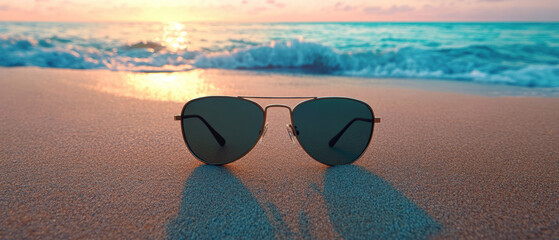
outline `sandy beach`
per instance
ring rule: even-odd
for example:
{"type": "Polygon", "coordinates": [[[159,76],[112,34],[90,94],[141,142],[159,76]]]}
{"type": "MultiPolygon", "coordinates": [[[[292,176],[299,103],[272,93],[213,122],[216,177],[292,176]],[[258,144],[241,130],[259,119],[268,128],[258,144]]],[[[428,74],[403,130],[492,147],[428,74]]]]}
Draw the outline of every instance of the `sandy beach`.
{"type": "MultiPolygon", "coordinates": [[[[456,92],[431,87],[437,84],[423,79],[427,87],[407,87],[403,84],[387,84],[387,80],[362,81],[358,78],[218,70],[199,70],[170,73],[135,73],[100,70],[72,70],[25,68],[0,68],[0,239],[160,239],[203,238],[354,239],[498,239],[559,239],[559,100],[555,97],[500,96],[496,94],[474,94],[482,86],[471,83],[450,83],[456,92]],[[272,109],[268,114],[269,129],[264,139],[246,157],[222,167],[204,165],[190,154],[183,141],[179,122],[172,121],[187,100],[205,95],[318,96],[347,96],[368,102],[383,122],[376,126],[372,142],[362,158],[352,165],[328,167],[315,161],[297,144],[292,144],[285,129],[290,114],[284,109],[272,109]]],[[[295,106],[296,100],[258,100],[261,105],[277,103],[295,106]]],[[[493,93],[502,86],[488,86],[480,93],[493,93]]],[[[517,87],[510,91],[530,92],[535,90],[517,87]]]]}

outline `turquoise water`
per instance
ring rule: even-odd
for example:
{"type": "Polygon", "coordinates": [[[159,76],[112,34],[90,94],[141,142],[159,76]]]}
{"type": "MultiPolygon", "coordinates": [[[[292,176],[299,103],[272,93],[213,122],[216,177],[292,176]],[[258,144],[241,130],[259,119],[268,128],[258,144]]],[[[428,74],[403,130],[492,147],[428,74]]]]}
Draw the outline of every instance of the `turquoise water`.
{"type": "Polygon", "coordinates": [[[559,87],[559,23],[264,23],[245,24],[211,23],[22,23],[0,22],[0,67],[29,66],[80,69],[108,69],[116,71],[186,71],[198,68],[298,71],[319,74],[384,78],[438,79],[535,87],[559,87]]]}

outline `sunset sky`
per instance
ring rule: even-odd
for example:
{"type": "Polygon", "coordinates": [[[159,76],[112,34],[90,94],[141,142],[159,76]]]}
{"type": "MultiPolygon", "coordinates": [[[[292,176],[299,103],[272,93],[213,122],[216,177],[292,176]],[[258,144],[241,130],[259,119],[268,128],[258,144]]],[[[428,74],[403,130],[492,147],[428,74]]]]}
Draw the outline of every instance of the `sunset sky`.
{"type": "Polygon", "coordinates": [[[559,0],[394,0],[373,1],[369,0],[342,1],[336,0],[189,0],[88,0],[0,0],[0,21],[51,21],[92,22],[115,21],[144,21],[148,22],[185,21],[255,22],[294,22],[317,21],[559,21],[559,0]]]}

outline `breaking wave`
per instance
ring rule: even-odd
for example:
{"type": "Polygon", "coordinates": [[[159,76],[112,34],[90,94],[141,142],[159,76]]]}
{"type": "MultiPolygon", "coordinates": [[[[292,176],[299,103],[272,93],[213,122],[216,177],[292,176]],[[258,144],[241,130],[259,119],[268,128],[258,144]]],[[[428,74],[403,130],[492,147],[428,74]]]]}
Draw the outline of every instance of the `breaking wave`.
{"type": "Polygon", "coordinates": [[[297,40],[273,42],[265,45],[247,45],[228,51],[190,51],[186,50],[172,51],[157,42],[140,42],[114,47],[93,44],[87,45],[74,43],[70,40],[55,38],[34,39],[25,37],[4,36],[0,38],[0,67],[33,66],[51,68],[92,69],[107,69],[117,71],[139,71],[143,72],[162,71],[186,71],[199,68],[240,69],[299,69],[313,73],[336,75],[387,78],[412,78],[447,79],[535,87],[559,87],[559,49],[546,44],[506,45],[493,46],[487,45],[474,45],[450,48],[434,48],[406,47],[354,52],[344,52],[334,48],[317,43],[297,40]]]}

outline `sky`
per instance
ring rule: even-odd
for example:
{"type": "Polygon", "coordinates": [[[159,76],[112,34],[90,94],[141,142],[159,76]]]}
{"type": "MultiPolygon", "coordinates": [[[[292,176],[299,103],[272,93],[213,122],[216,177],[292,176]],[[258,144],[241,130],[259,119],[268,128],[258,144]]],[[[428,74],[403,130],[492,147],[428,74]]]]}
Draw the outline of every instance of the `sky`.
{"type": "Polygon", "coordinates": [[[559,0],[356,0],[350,1],[328,0],[143,0],[0,0],[0,21],[44,21],[67,22],[186,22],[194,21],[215,22],[297,22],[384,21],[392,22],[405,21],[516,21],[559,21],[559,0]]]}

